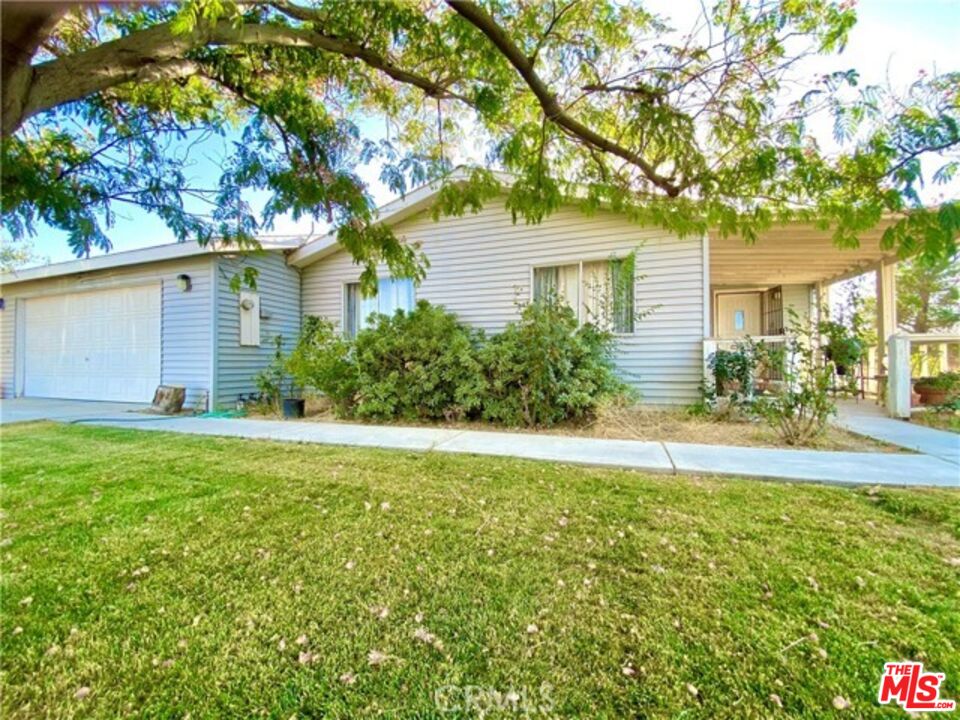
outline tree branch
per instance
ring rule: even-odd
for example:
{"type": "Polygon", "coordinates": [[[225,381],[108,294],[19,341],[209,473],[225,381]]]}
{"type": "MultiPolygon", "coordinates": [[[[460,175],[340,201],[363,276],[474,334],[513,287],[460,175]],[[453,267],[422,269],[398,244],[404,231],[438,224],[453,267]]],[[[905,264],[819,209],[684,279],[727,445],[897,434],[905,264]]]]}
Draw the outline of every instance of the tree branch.
{"type": "Polygon", "coordinates": [[[641,155],[606,138],[569,115],[560,105],[556,96],[537,73],[532,62],[488,13],[471,0],[446,0],[447,4],[484,34],[515,68],[537,99],[547,118],[570,134],[596,149],[618,156],[639,168],[648,181],[662,190],[670,197],[676,197],[684,189],[684,185],[675,183],[668,178],[658,174],[655,168],[641,155]]]}
{"type": "Polygon", "coordinates": [[[237,26],[225,19],[207,27],[198,27],[189,33],[175,34],[167,22],[111,41],[82,52],[64,56],[32,67],[32,80],[26,90],[19,114],[4,114],[2,131],[4,136],[11,134],[28,118],[38,113],[130,81],[147,81],[185,77],[199,72],[199,67],[188,59],[189,52],[208,45],[232,46],[255,45],[312,48],[359,60],[399,82],[417,87],[431,97],[469,100],[448,90],[448,85],[397,67],[390,58],[354,42],[315,31],[272,24],[250,24],[237,26]]]}

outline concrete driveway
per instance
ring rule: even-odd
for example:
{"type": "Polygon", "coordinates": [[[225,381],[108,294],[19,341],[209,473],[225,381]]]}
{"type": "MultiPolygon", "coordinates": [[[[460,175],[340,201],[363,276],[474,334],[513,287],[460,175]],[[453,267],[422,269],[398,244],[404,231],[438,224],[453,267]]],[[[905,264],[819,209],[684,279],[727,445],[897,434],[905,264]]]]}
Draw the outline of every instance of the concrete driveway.
{"type": "Polygon", "coordinates": [[[125,415],[147,409],[149,405],[143,404],[87,401],[29,398],[0,399],[0,424],[43,420],[68,421],[83,419],[123,419],[125,415]]]}

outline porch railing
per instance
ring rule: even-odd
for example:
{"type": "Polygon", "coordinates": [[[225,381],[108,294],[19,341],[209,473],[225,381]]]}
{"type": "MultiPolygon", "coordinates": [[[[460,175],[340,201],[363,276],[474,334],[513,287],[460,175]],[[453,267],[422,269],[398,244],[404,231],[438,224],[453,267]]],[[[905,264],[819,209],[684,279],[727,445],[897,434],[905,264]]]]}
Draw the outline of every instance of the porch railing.
{"type": "Polygon", "coordinates": [[[911,413],[912,383],[913,379],[934,375],[947,371],[960,369],[960,334],[917,334],[897,333],[890,336],[888,343],[888,370],[889,377],[887,397],[887,410],[892,417],[909,418],[911,413]]]}
{"type": "MultiPolygon", "coordinates": [[[[709,366],[709,362],[712,355],[719,350],[733,350],[739,342],[746,341],[745,337],[737,338],[705,338],[703,342],[703,368],[705,383],[712,383],[713,378],[709,366]]],[[[759,335],[748,338],[757,343],[762,342],[773,350],[780,350],[786,348],[788,337],[784,335],[759,335]]],[[[762,379],[774,381],[782,380],[782,374],[774,369],[764,369],[762,379]]]]}

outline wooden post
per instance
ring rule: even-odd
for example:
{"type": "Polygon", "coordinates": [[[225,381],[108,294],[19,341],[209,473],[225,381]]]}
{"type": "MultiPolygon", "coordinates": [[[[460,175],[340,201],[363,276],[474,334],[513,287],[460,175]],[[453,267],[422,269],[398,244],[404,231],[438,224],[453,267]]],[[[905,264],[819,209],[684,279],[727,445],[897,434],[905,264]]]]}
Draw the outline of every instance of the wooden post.
{"type": "Polygon", "coordinates": [[[876,286],[877,312],[876,325],[878,338],[877,373],[881,375],[887,370],[886,353],[888,340],[897,329],[896,302],[896,271],[897,263],[895,261],[887,263],[881,262],[876,271],[876,286]]]}
{"type": "Polygon", "coordinates": [[[890,415],[896,418],[909,418],[911,409],[911,374],[910,351],[911,341],[909,336],[895,332],[889,339],[889,354],[888,358],[889,368],[887,392],[887,408],[890,415]]]}
{"type": "Polygon", "coordinates": [[[715,382],[713,374],[709,366],[709,361],[711,357],[718,350],[718,341],[706,338],[703,341],[703,382],[705,391],[709,393],[715,389],[715,382]]]}

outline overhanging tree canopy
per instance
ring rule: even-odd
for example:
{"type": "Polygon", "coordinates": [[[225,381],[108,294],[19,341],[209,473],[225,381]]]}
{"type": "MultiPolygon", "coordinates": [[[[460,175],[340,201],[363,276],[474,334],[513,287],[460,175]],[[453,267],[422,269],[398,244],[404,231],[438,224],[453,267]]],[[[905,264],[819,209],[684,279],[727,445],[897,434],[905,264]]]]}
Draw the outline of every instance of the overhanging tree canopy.
{"type": "MultiPolygon", "coordinates": [[[[954,254],[960,222],[960,206],[952,201],[924,210],[917,190],[927,175],[947,183],[957,171],[960,142],[960,73],[919,79],[902,98],[878,88],[858,88],[855,71],[832,73],[800,94],[790,78],[799,60],[840,50],[855,19],[852,3],[821,0],[725,0],[706,10],[691,33],[682,36],[638,2],[579,0],[412,3],[390,2],[235,3],[228,0],[194,0],[179,4],[108,8],[3,3],[3,221],[15,238],[30,234],[39,220],[68,231],[76,254],[111,246],[106,234],[118,206],[133,204],[159,214],[181,240],[223,237],[244,243],[281,212],[324,219],[338,227],[338,239],[364,267],[368,286],[382,260],[397,274],[418,276],[424,266],[414,250],[374,223],[372,202],[354,169],[375,157],[383,164],[383,178],[395,192],[450,170],[452,150],[467,137],[484,139],[489,165],[515,174],[506,204],[515,215],[536,223],[565,197],[575,197],[588,211],[604,204],[681,234],[712,227],[750,239],[773,222],[801,218],[829,226],[838,245],[855,245],[858,233],[891,214],[899,219],[883,237],[887,246],[937,259],[954,254]],[[216,187],[191,187],[186,158],[170,142],[239,130],[216,187]],[[391,125],[389,140],[364,140],[355,121],[359,114],[383,115],[391,125]],[[839,149],[822,147],[808,128],[812,116],[831,114],[839,149]],[[262,217],[255,216],[241,194],[251,188],[270,191],[262,217]]],[[[454,213],[476,206],[499,190],[493,174],[477,166],[467,184],[444,189],[437,212],[454,213]]]]}

